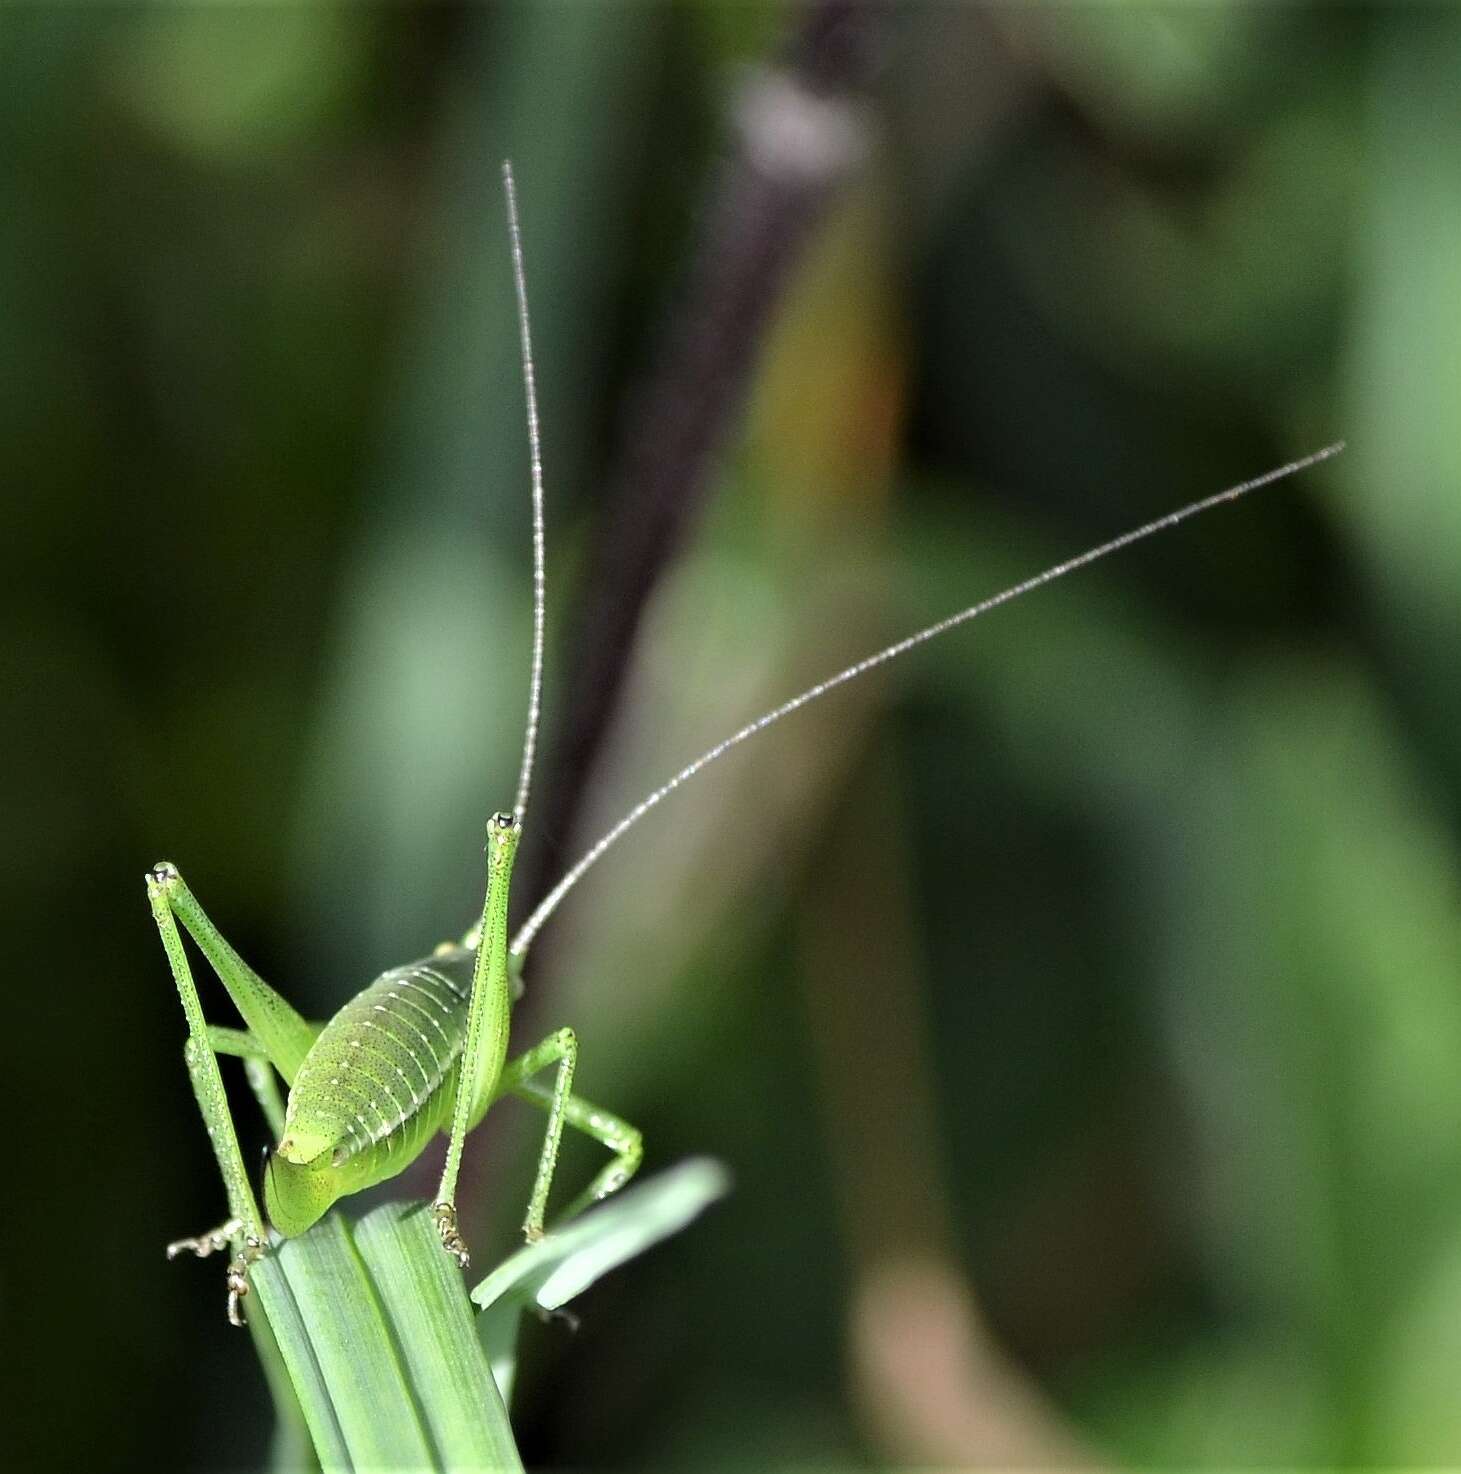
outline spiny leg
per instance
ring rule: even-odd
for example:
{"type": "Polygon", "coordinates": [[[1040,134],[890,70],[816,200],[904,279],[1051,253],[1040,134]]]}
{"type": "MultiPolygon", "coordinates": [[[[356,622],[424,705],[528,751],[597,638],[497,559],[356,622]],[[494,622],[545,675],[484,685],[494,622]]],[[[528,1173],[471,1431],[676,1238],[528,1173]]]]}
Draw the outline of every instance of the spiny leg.
{"type": "Polygon", "coordinates": [[[508,890],[521,827],[513,816],[495,813],[487,824],[487,885],[474,969],[464,1042],[461,1054],[446,1158],[433,1212],[443,1247],[466,1269],[469,1255],[457,1227],[455,1192],[465,1136],[493,1099],[506,1056],[510,1007],[507,946],[508,890]]]}
{"type": "MultiPolygon", "coordinates": [[[[246,1173],[243,1181],[250,1218],[236,1208],[233,1194],[229,1192],[230,1216],[224,1224],[194,1240],[183,1239],[169,1244],[166,1251],[169,1261],[188,1248],[200,1259],[228,1245],[238,1244],[226,1270],[227,1314],[231,1325],[244,1326],[240,1303],[249,1291],[247,1267],[262,1255],[265,1235],[246,1173]]],[[[222,1122],[211,1116],[209,1075],[221,1085],[216,1055],[207,1044],[200,1048],[195,1037],[189,1037],[184,1046],[185,1065],[221,1167],[224,1154],[217,1149],[220,1136],[226,1134],[231,1143],[231,1154],[243,1162],[235,1128],[225,1102],[222,1122]]]]}
{"type": "Polygon", "coordinates": [[[209,1044],[215,1054],[235,1056],[242,1060],[248,1084],[276,1139],[283,1138],[285,1107],[279,1091],[277,1075],[262,1041],[250,1032],[210,1024],[208,1032],[209,1044]]]}
{"type": "Polygon", "coordinates": [[[502,1072],[501,1090],[515,1090],[531,1077],[550,1066],[557,1065],[552,1091],[543,1091],[541,1097],[546,1103],[548,1120],[523,1230],[526,1239],[531,1243],[543,1236],[547,1201],[559,1153],[564,1122],[577,1060],[577,1040],[572,1029],[562,1028],[506,1066],[502,1072]]]}
{"type": "Polygon", "coordinates": [[[169,1243],[166,1247],[166,1257],[170,1261],[185,1253],[190,1253],[199,1258],[205,1258],[229,1248],[233,1237],[241,1232],[243,1227],[242,1219],[230,1218],[216,1228],[199,1235],[186,1237],[169,1243]]]}
{"type": "MultiPolygon", "coordinates": [[[[277,1079],[261,1042],[245,1031],[214,1025],[208,1025],[208,1043],[213,1053],[239,1057],[243,1060],[247,1081],[276,1138],[283,1134],[284,1107],[278,1089],[277,1079]]],[[[200,1258],[207,1257],[228,1247],[233,1237],[242,1231],[242,1220],[231,1218],[222,1225],[205,1233],[173,1241],[166,1246],[167,1259],[172,1260],[185,1252],[200,1258]]],[[[192,1062],[193,1039],[185,1043],[184,1057],[191,1077],[195,1071],[192,1062]]]]}
{"type": "Polygon", "coordinates": [[[202,908],[175,866],[163,861],[149,876],[149,891],[155,886],[165,898],[167,905],[210,963],[267,1059],[272,1062],[287,1083],[292,1083],[300,1064],[321,1028],[303,1018],[284,997],[264,982],[227,941],[202,908]]]}
{"type": "Polygon", "coordinates": [[[248,1177],[215,1055],[209,1041],[209,1030],[171,907],[171,894],[178,877],[172,866],[160,865],[147,876],[148,897],[189,1026],[190,1036],[184,1053],[189,1075],[222,1176],[229,1205],[230,1222],[238,1225],[229,1238],[243,1240],[228,1272],[228,1312],[231,1323],[242,1325],[238,1302],[247,1291],[247,1263],[261,1252],[264,1240],[262,1221],[248,1177]]]}
{"type": "MultiPolygon", "coordinates": [[[[635,1175],[643,1156],[642,1136],[639,1130],[615,1115],[572,1093],[563,1103],[564,1122],[595,1140],[614,1155],[554,1222],[566,1222],[588,1207],[622,1188],[635,1175]]],[[[513,1061],[504,1071],[503,1088],[549,1112],[553,1109],[556,1091],[515,1074],[519,1061],[513,1061]]]]}

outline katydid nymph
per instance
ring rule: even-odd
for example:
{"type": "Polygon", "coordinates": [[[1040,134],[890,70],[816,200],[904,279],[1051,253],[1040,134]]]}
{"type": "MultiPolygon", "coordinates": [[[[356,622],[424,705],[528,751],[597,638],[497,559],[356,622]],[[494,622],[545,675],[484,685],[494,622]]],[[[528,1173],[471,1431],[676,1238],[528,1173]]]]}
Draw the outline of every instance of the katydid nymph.
{"type": "Polygon", "coordinates": [[[324,1024],[308,1021],[249,967],[211,922],[173,865],[161,862],[146,876],[150,902],[187,1020],[186,1065],[224,1181],[230,1216],[216,1231],[169,1245],[168,1253],[232,1251],[227,1277],[229,1319],[240,1325],[250,1263],[265,1251],[268,1225],[285,1238],[304,1233],[341,1198],[398,1175],[443,1131],[449,1136],[445,1163],[432,1211],[443,1247],[464,1269],[470,1260],[457,1226],[456,1185],[464,1138],[497,1099],[512,1093],[546,1110],[547,1122],[523,1227],[528,1240],[541,1237],[564,1125],[599,1141],[611,1157],[561,1215],[567,1218],[625,1185],[640,1164],[643,1142],[637,1129],[572,1091],[578,1044],[567,1027],[509,1060],[509,1025],[525,957],[539,930],[592,865],[673,791],[742,742],[833,690],[1000,605],[1197,514],[1323,461],[1343,448],[1335,444],[1156,519],[947,617],[849,666],[754,719],[696,758],[637,804],[572,866],[513,937],[508,930],[509,886],[530,792],[539,717],[544,641],[544,498],[540,434],[521,236],[511,168],[503,170],[526,400],[533,532],[533,637],[527,718],[515,804],[486,824],[486,895],[479,920],[459,942],[442,943],[426,957],[383,973],[324,1024]],[[265,1161],[262,1215],[227,1104],[217,1056],[239,1056],[277,1142],[265,1161]],[[247,1027],[213,1027],[205,1019],[182,940],[186,930],[219,977],[247,1027]],[[276,1076],[289,1087],[282,1102],[276,1076]]]}

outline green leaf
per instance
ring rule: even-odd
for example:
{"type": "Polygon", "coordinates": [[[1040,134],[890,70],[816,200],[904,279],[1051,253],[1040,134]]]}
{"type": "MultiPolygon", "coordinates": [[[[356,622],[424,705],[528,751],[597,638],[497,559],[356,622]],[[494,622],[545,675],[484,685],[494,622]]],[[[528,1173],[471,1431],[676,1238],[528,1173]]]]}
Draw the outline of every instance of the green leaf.
{"type": "Polygon", "coordinates": [[[519,1315],[532,1305],[542,1311],[556,1311],[611,1270],[683,1228],[730,1189],[730,1175],[718,1161],[696,1157],[624,1191],[510,1256],[474,1288],[469,1298],[483,1310],[481,1333],[499,1386],[509,1396],[514,1370],[514,1353],[519,1315]]]}
{"type": "Polygon", "coordinates": [[[377,1468],[521,1470],[505,1408],[477,1338],[463,1287],[442,1250],[424,1204],[387,1204],[352,1229],[342,1216],[331,1215],[302,1237],[279,1243],[251,1269],[250,1313],[267,1315],[323,1470],[377,1468]]]}
{"type": "Polygon", "coordinates": [[[355,1229],[355,1243],[374,1279],[434,1446],[445,1468],[518,1469],[520,1464],[502,1397],[477,1340],[475,1321],[458,1268],[442,1249],[438,1232],[425,1203],[392,1203],[373,1211],[355,1229]]]}
{"type": "Polygon", "coordinates": [[[631,1189],[509,1257],[480,1283],[471,1298],[487,1312],[476,1325],[460,1278],[442,1248],[425,1203],[386,1203],[354,1226],[332,1213],[306,1235],[277,1243],[249,1272],[254,1294],[247,1303],[257,1337],[271,1331],[323,1470],[375,1468],[522,1470],[503,1400],[513,1372],[519,1315],[529,1305],[555,1311],[610,1270],[688,1224],[729,1188],[728,1174],[718,1163],[696,1158],[631,1189]]]}

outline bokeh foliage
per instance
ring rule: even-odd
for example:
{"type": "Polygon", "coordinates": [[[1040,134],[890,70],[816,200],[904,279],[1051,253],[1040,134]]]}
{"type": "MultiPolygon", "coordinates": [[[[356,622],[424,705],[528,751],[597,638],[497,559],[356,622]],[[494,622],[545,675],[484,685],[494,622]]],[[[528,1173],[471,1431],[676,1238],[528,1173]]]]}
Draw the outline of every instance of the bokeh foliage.
{"type": "MultiPolygon", "coordinates": [[[[1461,192],[1461,20],[1454,8],[1116,4],[894,8],[866,155],[798,263],[692,546],[661,584],[577,844],[705,742],[862,650],[1147,516],[1344,434],[1342,461],[987,621],[791,723],[664,808],[560,917],[525,1006],[524,1029],[577,1028],[584,1089],[644,1127],[653,1163],[705,1151],[733,1165],[736,1194],[700,1225],[587,1295],[580,1333],[534,1332],[515,1403],[528,1459],[563,1466],[789,1468],[1060,1457],[1073,1447],[1143,1463],[1452,1463],[1461,1459],[1461,911],[1461,749],[1454,647],[1461,620],[1461,192]]],[[[11,1437],[31,1467],[252,1467],[268,1448],[267,1399],[248,1343],[223,1326],[220,1276],[162,1263],[161,1242],[215,1222],[222,1205],[181,1066],[182,1024],[142,896],[142,870],[167,854],[250,960],[312,1013],[463,924],[478,902],[481,819],[510,796],[527,654],[526,459],[496,164],[512,154],[521,180],[548,441],[554,629],[563,632],[629,399],[665,329],[746,66],[769,60],[796,11],[726,5],[6,7],[0,20],[0,444],[5,448],[0,633],[12,1011],[5,1062],[15,1107],[0,1276],[11,1437]]],[[[505,1252],[527,1174],[528,1113],[480,1133],[475,1234],[505,1252]]]]}

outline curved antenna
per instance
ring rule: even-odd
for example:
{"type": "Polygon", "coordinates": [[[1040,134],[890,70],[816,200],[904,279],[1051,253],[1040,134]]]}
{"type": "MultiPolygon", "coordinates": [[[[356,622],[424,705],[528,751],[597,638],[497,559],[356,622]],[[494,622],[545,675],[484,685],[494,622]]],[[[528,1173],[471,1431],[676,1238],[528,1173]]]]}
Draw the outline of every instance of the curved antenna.
{"type": "Polygon", "coordinates": [[[514,176],[510,160],[503,161],[502,170],[515,287],[530,456],[533,547],[533,638],[529,701],[516,798],[512,814],[520,825],[526,813],[539,730],[545,638],[545,517],[540,428],[523,251],[514,176]]]}
{"type": "Polygon", "coordinates": [[[588,870],[643,817],[690,778],[740,744],[789,715],[843,685],[933,639],[1018,598],[1150,536],[1176,526],[1190,518],[1311,467],[1338,454],[1345,447],[1342,441],[1178,509],[1084,552],[924,628],[841,670],[750,722],[698,756],[632,808],[573,865],[528,918],[511,943],[510,952],[521,958],[547,920],[588,870]]]}

